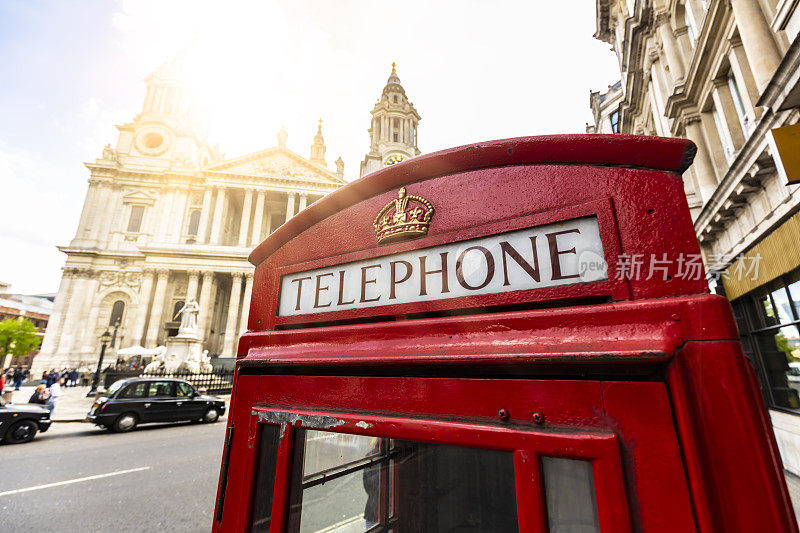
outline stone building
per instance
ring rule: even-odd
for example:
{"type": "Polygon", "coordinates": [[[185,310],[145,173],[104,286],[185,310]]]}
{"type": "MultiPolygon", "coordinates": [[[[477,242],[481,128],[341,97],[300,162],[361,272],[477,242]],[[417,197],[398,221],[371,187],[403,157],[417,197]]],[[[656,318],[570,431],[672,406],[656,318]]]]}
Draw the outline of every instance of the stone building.
{"type": "Polygon", "coordinates": [[[360,177],[373,172],[382,168],[416,156],[421,153],[417,146],[417,130],[420,117],[414,106],[408,99],[396,71],[396,66],[393,62],[391,73],[384,88],[380,99],[375,105],[371,112],[372,116],[371,126],[368,131],[370,136],[370,149],[360,167],[360,177]]]}
{"type": "MultiPolygon", "coordinates": [[[[16,320],[27,319],[34,325],[40,338],[44,336],[53,305],[53,301],[46,296],[18,294],[10,292],[10,284],[0,283],[0,321],[8,319],[16,320]]],[[[0,363],[0,369],[4,369],[10,366],[30,366],[39,351],[39,347],[26,355],[15,356],[7,355],[0,363]]]]}
{"type": "MultiPolygon", "coordinates": [[[[287,131],[278,132],[277,146],[232,159],[223,159],[217,147],[209,145],[196,103],[184,85],[181,61],[179,57],[149,76],[143,110],[132,122],[118,126],[119,137],[115,147],[107,146],[99,159],[86,165],[90,171],[89,186],[76,234],[71,244],[59,248],[67,257],[53,312],[35,369],[96,364],[99,334],[118,325],[116,348],[137,345],[151,348],[164,343],[166,337],[175,334],[180,320],[176,314],[188,297],[197,299],[200,309],[198,320],[204,339],[204,346],[212,357],[234,357],[237,337],[245,330],[253,280],[248,254],[264,237],[312,202],[344,185],[344,162],[338,158],[335,172],[327,170],[321,120],[307,159],[287,148],[287,131]]],[[[381,119],[392,136],[373,135],[368,162],[374,151],[388,165],[393,156],[412,157],[420,152],[416,148],[416,128],[419,117],[409,102],[393,69],[381,103],[373,112],[373,129],[381,119]],[[404,119],[398,128],[395,116],[404,119]]]]}
{"type": "Polygon", "coordinates": [[[607,93],[591,93],[590,102],[595,122],[587,131],[687,137],[699,148],[693,164],[684,176],[685,189],[712,288],[731,299],[745,352],[753,361],[786,468],[800,475],[800,233],[800,191],[788,181],[771,131],[800,122],[800,0],[596,0],[597,30],[595,37],[611,44],[618,57],[622,81],[607,93]]]}

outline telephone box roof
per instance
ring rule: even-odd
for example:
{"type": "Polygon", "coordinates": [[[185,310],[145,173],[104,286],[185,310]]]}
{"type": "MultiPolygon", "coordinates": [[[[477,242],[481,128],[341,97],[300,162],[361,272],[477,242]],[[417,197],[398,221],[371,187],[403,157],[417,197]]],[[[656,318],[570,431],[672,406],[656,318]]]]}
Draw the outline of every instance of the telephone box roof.
{"type": "Polygon", "coordinates": [[[690,166],[697,149],[692,142],[684,139],[635,136],[631,135],[569,134],[525,137],[514,138],[475,143],[428,154],[385,168],[356,180],[324,197],[299,213],[277,229],[252,251],[248,259],[255,265],[260,264],[282,246],[304,231],[333,214],[365,199],[404,185],[444,175],[490,167],[521,165],[569,165],[610,166],[647,169],[673,172],[678,176],[690,166]]]}

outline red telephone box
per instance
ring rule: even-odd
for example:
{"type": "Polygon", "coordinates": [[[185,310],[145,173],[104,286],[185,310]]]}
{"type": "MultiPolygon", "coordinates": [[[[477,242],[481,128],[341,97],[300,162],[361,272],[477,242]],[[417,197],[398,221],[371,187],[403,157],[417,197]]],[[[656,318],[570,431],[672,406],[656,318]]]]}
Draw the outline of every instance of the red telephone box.
{"type": "Polygon", "coordinates": [[[680,176],[691,162],[695,146],[684,140],[626,136],[578,135],[534,137],[487,142],[427,155],[383,169],[328,195],[286,223],[256,248],[249,259],[256,265],[248,332],[241,338],[214,520],[214,531],[420,532],[487,531],[563,532],[688,531],[716,532],[797,531],[775,443],[751,366],[743,355],[728,301],[709,294],[680,176]]]}

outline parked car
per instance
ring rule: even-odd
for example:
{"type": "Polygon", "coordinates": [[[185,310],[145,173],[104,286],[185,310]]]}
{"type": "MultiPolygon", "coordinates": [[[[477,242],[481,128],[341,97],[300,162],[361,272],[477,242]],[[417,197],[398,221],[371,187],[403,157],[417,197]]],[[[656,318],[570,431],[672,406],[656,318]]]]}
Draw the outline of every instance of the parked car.
{"type": "Polygon", "coordinates": [[[51,424],[50,411],[42,406],[31,404],[19,404],[5,403],[0,400],[0,440],[8,444],[15,444],[29,442],[33,439],[38,431],[46,432],[51,424]]]}
{"type": "Polygon", "coordinates": [[[216,422],[225,412],[225,401],[217,397],[201,394],[189,382],[180,379],[164,378],[132,378],[117,381],[111,385],[105,395],[97,399],[87,415],[87,421],[99,426],[118,432],[130,431],[141,423],[187,421],[216,422]]]}

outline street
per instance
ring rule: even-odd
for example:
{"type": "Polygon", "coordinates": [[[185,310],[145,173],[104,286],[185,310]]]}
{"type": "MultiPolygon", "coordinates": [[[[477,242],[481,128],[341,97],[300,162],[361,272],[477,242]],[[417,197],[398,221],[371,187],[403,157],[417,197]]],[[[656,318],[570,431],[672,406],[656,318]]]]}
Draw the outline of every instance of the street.
{"type": "Polygon", "coordinates": [[[42,530],[79,531],[209,531],[211,526],[225,426],[224,419],[215,424],[191,424],[183,423],[140,426],[130,433],[114,434],[85,423],[54,423],[48,432],[39,434],[31,443],[19,445],[0,445],[0,527],[6,533],[42,530]]]}

